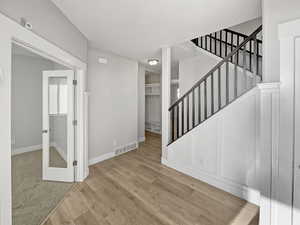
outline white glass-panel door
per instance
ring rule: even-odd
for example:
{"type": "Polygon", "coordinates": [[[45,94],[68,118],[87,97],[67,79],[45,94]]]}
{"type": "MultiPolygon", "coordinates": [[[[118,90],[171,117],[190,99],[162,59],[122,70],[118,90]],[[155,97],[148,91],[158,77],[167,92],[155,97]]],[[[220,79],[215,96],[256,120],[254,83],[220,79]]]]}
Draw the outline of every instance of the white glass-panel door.
{"type": "Polygon", "coordinates": [[[74,117],[74,89],[73,85],[74,73],[72,70],[61,70],[57,71],[44,71],[43,74],[43,146],[43,179],[45,180],[69,182],[74,182],[74,168],[73,164],[74,158],[74,129],[73,125],[74,117]]]}

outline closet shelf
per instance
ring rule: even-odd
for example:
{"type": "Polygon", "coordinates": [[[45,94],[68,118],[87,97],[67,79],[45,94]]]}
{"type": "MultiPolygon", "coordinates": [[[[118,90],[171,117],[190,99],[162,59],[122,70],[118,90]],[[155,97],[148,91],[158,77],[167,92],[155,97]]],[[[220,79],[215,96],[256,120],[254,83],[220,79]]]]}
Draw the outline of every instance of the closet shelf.
{"type": "Polygon", "coordinates": [[[148,88],[153,87],[160,87],[160,83],[148,83],[150,84],[145,84],[145,87],[150,87],[148,88]]]}
{"type": "Polygon", "coordinates": [[[144,95],[149,96],[160,96],[160,93],[147,93],[144,95]]]}

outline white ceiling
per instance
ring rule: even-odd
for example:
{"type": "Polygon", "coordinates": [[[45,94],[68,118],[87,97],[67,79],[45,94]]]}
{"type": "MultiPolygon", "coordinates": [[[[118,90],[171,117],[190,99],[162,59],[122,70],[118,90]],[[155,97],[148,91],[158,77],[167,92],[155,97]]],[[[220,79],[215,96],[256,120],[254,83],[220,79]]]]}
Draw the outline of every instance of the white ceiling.
{"type": "Polygon", "coordinates": [[[117,54],[139,60],[146,59],[158,55],[162,46],[169,46],[187,41],[195,37],[235,25],[257,17],[261,15],[261,0],[84,0],[52,0],[78,29],[88,38],[92,47],[113,52],[117,54]]]}

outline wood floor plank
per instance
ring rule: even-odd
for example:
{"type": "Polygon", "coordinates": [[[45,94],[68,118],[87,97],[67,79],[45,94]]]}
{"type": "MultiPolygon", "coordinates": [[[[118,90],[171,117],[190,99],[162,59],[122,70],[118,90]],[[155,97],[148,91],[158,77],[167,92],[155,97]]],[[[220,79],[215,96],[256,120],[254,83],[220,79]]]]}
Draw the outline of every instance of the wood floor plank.
{"type": "Polygon", "coordinates": [[[258,225],[258,207],[232,195],[186,175],[165,166],[160,163],[161,157],[161,141],[159,135],[146,132],[146,141],[137,149],[109,160],[97,164],[90,167],[90,175],[84,182],[76,185],[66,196],[59,207],[50,215],[43,225],[258,225]]]}

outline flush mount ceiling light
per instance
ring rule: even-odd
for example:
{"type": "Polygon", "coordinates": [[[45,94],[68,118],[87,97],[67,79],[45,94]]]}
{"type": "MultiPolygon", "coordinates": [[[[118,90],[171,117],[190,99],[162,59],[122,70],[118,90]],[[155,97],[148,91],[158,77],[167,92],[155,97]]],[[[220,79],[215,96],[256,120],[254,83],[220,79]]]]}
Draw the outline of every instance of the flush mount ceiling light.
{"type": "Polygon", "coordinates": [[[148,62],[149,65],[154,66],[158,64],[159,62],[159,60],[157,59],[149,59],[148,62]]]}

